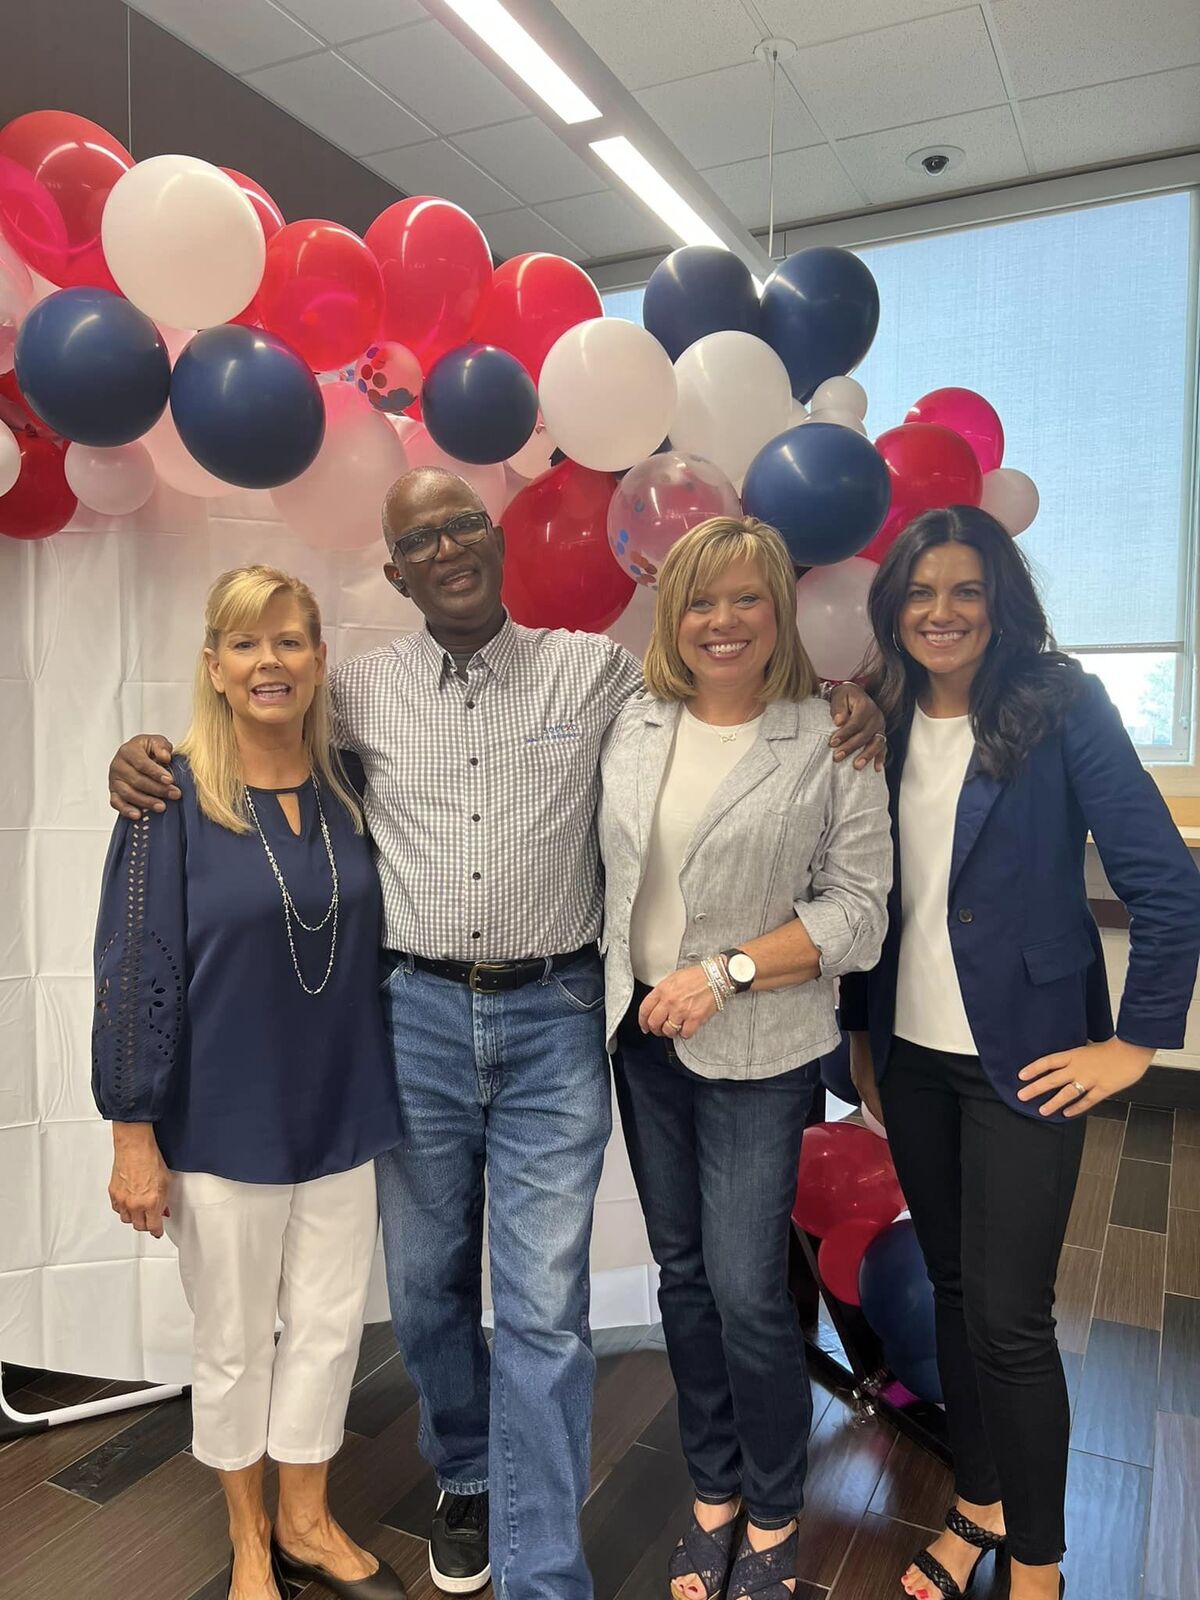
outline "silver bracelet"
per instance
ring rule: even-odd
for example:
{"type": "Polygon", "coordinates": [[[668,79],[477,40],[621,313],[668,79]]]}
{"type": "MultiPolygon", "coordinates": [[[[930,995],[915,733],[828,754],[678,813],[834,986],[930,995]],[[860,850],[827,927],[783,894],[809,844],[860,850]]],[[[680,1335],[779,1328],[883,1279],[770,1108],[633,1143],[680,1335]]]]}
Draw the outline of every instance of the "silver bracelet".
{"type": "Polygon", "coordinates": [[[701,964],[719,1012],[724,1010],[726,1001],[734,994],[733,987],[718,958],[714,957],[707,957],[702,960],[701,964]]]}

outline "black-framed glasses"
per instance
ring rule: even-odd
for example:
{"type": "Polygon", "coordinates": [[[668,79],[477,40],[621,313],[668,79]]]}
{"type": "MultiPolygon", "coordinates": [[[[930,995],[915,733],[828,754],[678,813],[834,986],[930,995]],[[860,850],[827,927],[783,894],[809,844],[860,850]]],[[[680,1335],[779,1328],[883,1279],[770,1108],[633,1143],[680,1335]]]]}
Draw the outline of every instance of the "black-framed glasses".
{"type": "Polygon", "coordinates": [[[431,561],[437,554],[443,535],[449,536],[454,543],[463,548],[477,544],[486,538],[492,526],[491,519],[484,511],[459,514],[440,526],[424,526],[413,529],[397,538],[392,553],[403,556],[408,562],[417,563],[431,561]]]}

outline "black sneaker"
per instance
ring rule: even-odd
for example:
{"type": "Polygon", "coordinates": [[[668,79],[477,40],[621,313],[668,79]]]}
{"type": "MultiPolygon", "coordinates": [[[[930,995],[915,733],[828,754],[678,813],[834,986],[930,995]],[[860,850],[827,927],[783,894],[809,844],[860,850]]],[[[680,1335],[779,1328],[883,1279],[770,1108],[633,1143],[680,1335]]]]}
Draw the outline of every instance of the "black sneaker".
{"type": "Polygon", "coordinates": [[[470,1594],[482,1589],[490,1581],[489,1541],[489,1503],[487,1494],[460,1495],[441,1491],[432,1522],[429,1558],[430,1575],[437,1590],[454,1595],[470,1594]]]}

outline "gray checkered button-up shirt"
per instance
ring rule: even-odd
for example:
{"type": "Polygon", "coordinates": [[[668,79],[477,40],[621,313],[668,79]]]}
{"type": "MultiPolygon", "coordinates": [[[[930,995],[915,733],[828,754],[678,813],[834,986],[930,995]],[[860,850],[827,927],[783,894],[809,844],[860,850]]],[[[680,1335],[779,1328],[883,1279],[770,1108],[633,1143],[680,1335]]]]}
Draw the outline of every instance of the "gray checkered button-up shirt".
{"type": "Polygon", "coordinates": [[[641,682],[641,666],[631,654],[606,636],[522,627],[507,619],[497,636],[471,659],[464,682],[427,630],[398,638],[388,646],[340,664],[331,677],[338,743],[361,756],[366,774],[365,813],[376,848],[385,904],[385,946],[436,960],[503,961],[571,952],[599,936],[602,894],[595,824],[601,744],[609,725],[641,682]]]}

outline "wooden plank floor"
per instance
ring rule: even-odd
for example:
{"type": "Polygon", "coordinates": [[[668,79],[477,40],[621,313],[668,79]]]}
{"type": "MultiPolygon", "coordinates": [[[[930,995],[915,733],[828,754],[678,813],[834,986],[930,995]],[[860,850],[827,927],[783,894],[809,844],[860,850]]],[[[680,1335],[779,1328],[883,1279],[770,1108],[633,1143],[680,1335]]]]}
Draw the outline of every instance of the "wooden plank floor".
{"type": "MultiPolygon", "coordinates": [[[[1060,1323],[1074,1409],[1066,1568],[1070,1600],[1200,1600],[1200,1551],[1195,1513],[1200,1487],[1200,1119],[1114,1105],[1090,1122],[1084,1169],[1060,1277],[1060,1323]]],[[[187,1453],[187,1402],[177,1401],[50,1431],[0,1447],[0,1600],[223,1600],[227,1543],[217,1482],[187,1453]]],[[[951,1485],[946,1470],[883,1421],[859,1421],[845,1395],[816,1386],[807,1499],[801,1521],[796,1600],[898,1600],[898,1573],[944,1515],[951,1485]]],[[[665,1600],[665,1560],[685,1520],[691,1492],[677,1439],[673,1389],[660,1335],[652,1329],[599,1333],[591,1492],[582,1530],[599,1600],[665,1600]]],[[[413,1600],[434,1600],[424,1541],[436,1491],[417,1449],[415,1396],[386,1325],[366,1329],[351,1405],[347,1441],[333,1473],[333,1504],[356,1537],[397,1566],[413,1600]]],[[[68,1404],[114,1387],[65,1375],[27,1373],[14,1398],[28,1410],[68,1404]]],[[[987,1562],[972,1596],[1000,1600],[987,1562]]],[[[312,1586],[302,1600],[321,1600],[327,1591],[312,1586]]]]}

